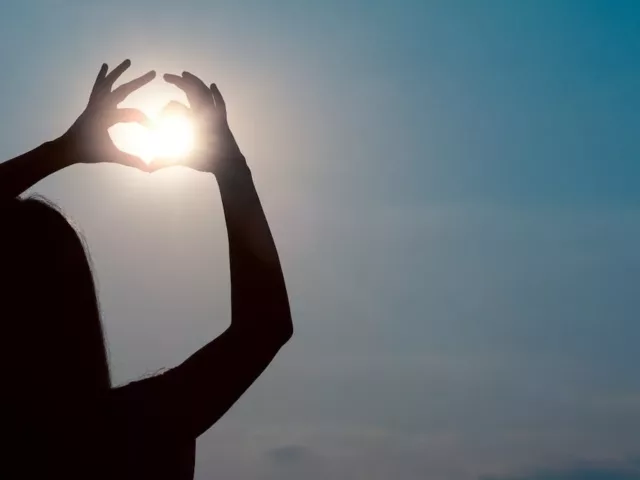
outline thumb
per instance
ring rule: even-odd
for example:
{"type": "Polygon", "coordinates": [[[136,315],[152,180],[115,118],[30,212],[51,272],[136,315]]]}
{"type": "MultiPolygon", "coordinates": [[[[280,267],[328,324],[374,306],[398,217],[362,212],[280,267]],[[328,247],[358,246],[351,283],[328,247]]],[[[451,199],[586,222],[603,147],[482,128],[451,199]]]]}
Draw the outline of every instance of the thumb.
{"type": "Polygon", "coordinates": [[[165,158],[157,158],[152,161],[147,167],[149,172],[154,172],[166,168],[180,165],[175,159],[165,158]]]}
{"type": "Polygon", "coordinates": [[[118,151],[113,159],[113,163],[121,164],[122,165],[131,167],[146,172],[150,172],[149,164],[139,157],[137,156],[120,151],[118,151]]]}
{"type": "Polygon", "coordinates": [[[150,127],[152,123],[148,116],[145,113],[138,109],[130,108],[120,108],[115,110],[114,114],[110,117],[109,121],[110,127],[118,123],[138,123],[146,127],[150,127]]]}
{"type": "Polygon", "coordinates": [[[171,100],[168,104],[164,106],[161,112],[161,115],[172,114],[176,114],[190,116],[191,112],[191,109],[182,103],[174,100],[171,100]]]}

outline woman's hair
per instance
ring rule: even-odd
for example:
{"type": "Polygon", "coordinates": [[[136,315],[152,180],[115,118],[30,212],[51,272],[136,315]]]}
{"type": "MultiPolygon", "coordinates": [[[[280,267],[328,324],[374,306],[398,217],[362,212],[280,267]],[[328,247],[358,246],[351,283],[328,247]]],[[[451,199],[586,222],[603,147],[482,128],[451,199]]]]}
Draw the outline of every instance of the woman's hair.
{"type": "Polygon", "coordinates": [[[34,395],[41,398],[58,398],[62,396],[78,400],[103,393],[111,387],[106,349],[100,317],[99,308],[90,262],[79,234],[59,210],[43,198],[14,199],[0,205],[0,326],[3,332],[3,365],[11,370],[9,383],[19,397],[34,395]]]}

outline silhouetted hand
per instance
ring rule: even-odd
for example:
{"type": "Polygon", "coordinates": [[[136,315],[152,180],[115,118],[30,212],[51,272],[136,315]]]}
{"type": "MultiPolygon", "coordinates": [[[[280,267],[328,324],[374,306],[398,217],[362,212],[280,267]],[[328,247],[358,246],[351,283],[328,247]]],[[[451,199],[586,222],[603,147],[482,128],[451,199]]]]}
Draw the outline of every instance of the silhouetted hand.
{"type": "Polygon", "coordinates": [[[200,171],[213,173],[217,175],[221,172],[246,167],[246,162],[239,148],[229,127],[225,102],[215,83],[208,88],[204,82],[194,75],[185,71],[181,76],[170,74],[164,74],[164,80],[176,86],[185,92],[191,108],[174,101],[165,107],[163,114],[173,111],[185,112],[194,122],[196,138],[194,151],[185,161],[178,163],[169,159],[155,159],[150,166],[152,171],[166,167],[178,165],[184,165],[200,171]]]}
{"type": "Polygon", "coordinates": [[[131,65],[130,60],[126,60],[109,73],[107,64],[102,65],[92,90],[88,104],[85,110],[67,132],[59,139],[65,150],[66,154],[71,155],[71,163],[90,163],[111,162],[138,168],[144,170],[148,170],[147,164],[139,157],[122,152],[113,144],[107,130],[116,123],[134,122],[146,125],[150,122],[145,114],[139,110],[130,108],[120,109],[116,106],[132,93],[151,81],[155,76],[155,72],[151,71],[140,77],[122,85],[112,90],[114,84],[117,80],[131,65]]]}

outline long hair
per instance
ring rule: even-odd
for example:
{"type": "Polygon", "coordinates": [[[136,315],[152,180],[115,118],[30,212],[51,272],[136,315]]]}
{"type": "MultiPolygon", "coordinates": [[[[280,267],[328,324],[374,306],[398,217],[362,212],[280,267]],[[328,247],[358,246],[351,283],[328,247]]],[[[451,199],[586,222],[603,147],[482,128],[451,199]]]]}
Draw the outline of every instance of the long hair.
{"type": "Polygon", "coordinates": [[[107,354],[96,291],[89,258],[80,235],[56,207],[42,198],[32,197],[27,199],[15,199],[0,206],[0,312],[4,349],[2,356],[8,355],[3,364],[11,371],[10,387],[17,388],[16,395],[57,398],[73,398],[73,403],[105,393],[111,386],[107,354]]]}

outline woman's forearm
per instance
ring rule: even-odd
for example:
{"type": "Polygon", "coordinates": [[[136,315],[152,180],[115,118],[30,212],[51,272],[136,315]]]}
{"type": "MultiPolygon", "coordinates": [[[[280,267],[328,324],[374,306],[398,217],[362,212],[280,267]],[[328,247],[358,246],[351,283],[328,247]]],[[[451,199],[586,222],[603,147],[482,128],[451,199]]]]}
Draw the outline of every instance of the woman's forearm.
{"type": "Polygon", "coordinates": [[[232,328],[259,332],[269,338],[283,343],[287,341],[292,333],[291,313],[282,269],[276,247],[249,170],[245,167],[217,175],[228,233],[231,277],[232,328]]]}
{"type": "Polygon", "coordinates": [[[110,71],[106,64],[102,65],[91,93],[87,107],[70,128],[58,139],[45,143],[31,151],[0,164],[0,201],[18,196],[46,177],[68,166],[78,162],[89,163],[110,162],[138,168],[147,171],[147,164],[139,158],[121,151],[114,146],[109,137],[108,128],[120,122],[131,122],[146,123],[148,119],[144,113],[136,109],[116,107],[129,95],[152,80],[156,76],[154,71],[114,88],[114,84],[118,79],[131,65],[130,60],[126,60],[110,71]]]}
{"type": "Polygon", "coordinates": [[[15,198],[33,186],[46,177],[71,164],[71,158],[66,153],[62,140],[54,140],[43,144],[28,152],[0,164],[0,200],[15,198]]]}

